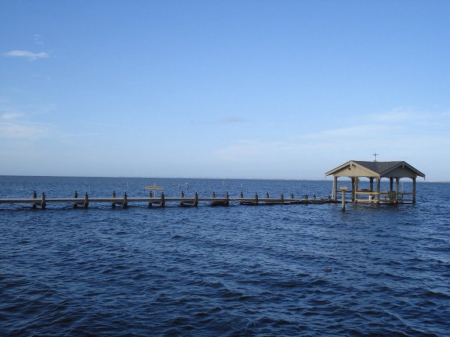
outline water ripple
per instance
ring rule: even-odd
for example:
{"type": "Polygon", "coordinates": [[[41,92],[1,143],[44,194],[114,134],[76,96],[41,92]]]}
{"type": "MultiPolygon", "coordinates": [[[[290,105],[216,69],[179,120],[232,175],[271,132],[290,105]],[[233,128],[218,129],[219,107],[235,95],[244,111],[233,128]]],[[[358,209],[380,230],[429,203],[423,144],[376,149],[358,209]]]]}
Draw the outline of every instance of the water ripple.
{"type": "MultiPolygon", "coordinates": [[[[379,208],[361,205],[349,205],[346,213],[342,213],[338,205],[308,205],[257,207],[232,206],[227,208],[185,208],[149,209],[138,206],[125,210],[100,207],[87,210],[64,207],[49,208],[45,211],[14,207],[0,210],[0,333],[5,336],[76,336],[80,335],[143,336],[153,335],[166,336],[316,336],[339,335],[446,336],[449,330],[450,304],[450,236],[447,217],[450,207],[445,203],[436,204],[437,190],[450,197],[450,185],[418,184],[419,193],[426,188],[431,199],[421,196],[418,204],[379,208]]],[[[249,193],[267,190],[272,196],[290,190],[298,194],[309,188],[324,192],[329,190],[328,182],[229,182],[249,193]]],[[[94,191],[96,181],[90,178],[41,178],[35,188],[50,188],[50,193],[64,192],[69,195],[87,180],[94,191]]],[[[13,193],[16,189],[24,195],[32,182],[15,179],[13,190],[3,179],[3,193],[13,193]]],[[[197,180],[190,185],[207,191],[217,182],[216,193],[224,193],[222,181],[197,180]]],[[[104,189],[127,185],[123,179],[100,180],[104,189]]],[[[146,181],[129,179],[129,185],[141,189],[146,181]]]]}

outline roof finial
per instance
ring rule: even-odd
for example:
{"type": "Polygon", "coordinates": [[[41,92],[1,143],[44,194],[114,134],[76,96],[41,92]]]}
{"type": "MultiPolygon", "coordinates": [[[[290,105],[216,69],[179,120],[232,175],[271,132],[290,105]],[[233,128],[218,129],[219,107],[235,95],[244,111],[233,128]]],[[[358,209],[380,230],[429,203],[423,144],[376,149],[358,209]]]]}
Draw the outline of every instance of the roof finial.
{"type": "Polygon", "coordinates": [[[376,155],[380,155],[376,153],[376,150],[374,154],[373,154],[375,157],[374,162],[377,162],[376,158],[378,156],[376,155]]]}

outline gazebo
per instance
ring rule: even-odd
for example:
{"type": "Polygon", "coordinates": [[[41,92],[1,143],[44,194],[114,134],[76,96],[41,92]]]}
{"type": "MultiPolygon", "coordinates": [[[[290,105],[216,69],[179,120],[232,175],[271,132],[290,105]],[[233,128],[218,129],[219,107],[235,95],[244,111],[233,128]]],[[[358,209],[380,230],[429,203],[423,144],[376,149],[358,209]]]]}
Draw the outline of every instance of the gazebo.
{"type": "Polygon", "coordinates": [[[417,176],[425,178],[424,174],[409,164],[404,161],[398,161],[380,162],[376,160],[372,162],[368,161],[358,161],[352,160],[324,174],[327,176],[333,175],[333,200],[337,201],[338,181],[338,177],[346,177],[351,178],[351,190],[353,202],[370,202],[374,201],[378,203],[383,201],[392,203],[403,202],[403,195],[412,195],[411,202],[415,204],[416,198],[416,180],[417,176]],[[400,178],[408,178],[412,179],[412,192],[399,192],[399,184],[400,178]],[[382,178],[389,178],[390,182],[390,191],[381,191],[380,186],[380,182],[382,178]],[[360,178],[368,178],[370,182],[370,189],[359,189],[358,185],[360,178]],[[357,199],[361,195],[368,195],[368,199],[357,199]],[[376,190],[374,191],[373,184],[375,178],[376,184],[376,190]],[[394,188],[394,178],[396,183],[394,188]]]}

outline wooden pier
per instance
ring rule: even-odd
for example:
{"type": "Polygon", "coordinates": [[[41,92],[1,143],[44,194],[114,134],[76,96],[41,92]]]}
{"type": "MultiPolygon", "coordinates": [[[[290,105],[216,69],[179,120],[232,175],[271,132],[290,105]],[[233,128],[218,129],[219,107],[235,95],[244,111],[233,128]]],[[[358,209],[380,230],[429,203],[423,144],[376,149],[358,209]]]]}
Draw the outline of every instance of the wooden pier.
{"type": "Polygon", "coordinates": [[[157,197],[151,191],[148,197],[129,197],[126,193],[121,197],[117,197],[114,191],[111,197],[96,197],[92,198],[86,193],[81,197],[78,196],[78,192],[76,190],[72,198],[47,198],[44,192],[38,197],[36,191],[31,198],[22,198],[0,199],[0,204],[27,204],[34,208],[46,209],[49,204],[68,204],[75,208],[88,208],[92,203],[101,204],[110,204],[112,208],[120,207],[127,208],[131,203],[144,204],[149,208],[155,206],[160,207],[164,207],[168,204],[177,205],[183,207],[196,207],[200,204],[209,205],[215,207],[219,206],[240,205],[254,206],[261,205],[283,205],[306,204],[322,204],[335,202],[329,197],[323,199],[319,199],[314,195],[311,199],[306,194],[302,199],[294,198],[293,193],[286,199],[282,193],[279,198],[272,198],[266,193],[265,198],[260,198],[257,193],[252,197],[244,197],[242,193],[237,197],[230,197],[228,193],[223,197],[216,197],[214,192],[211,197],[199,197],[196,192],[193,197],[186,197],[182,191],[179,197],[165,197],[164,193],[157,197]]]}

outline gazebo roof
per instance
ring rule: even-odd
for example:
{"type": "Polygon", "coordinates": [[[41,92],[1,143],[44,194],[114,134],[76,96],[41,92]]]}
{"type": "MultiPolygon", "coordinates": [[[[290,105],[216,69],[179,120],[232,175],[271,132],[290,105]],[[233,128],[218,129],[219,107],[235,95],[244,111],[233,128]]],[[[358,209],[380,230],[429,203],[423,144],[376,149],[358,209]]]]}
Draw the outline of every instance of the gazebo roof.
{"type": "Polygon", "coordinates": [[[337,176],[356,177],[372,177],[376,178],[389,177],[395,177],[399,178],[406,177],[414,178],[418,176],[425,178],[425,174],[416,169],[412,166],[404,161],[390,161],[386,162],[372,161],[358,161],[352,160],[326,173],[325,176],[333,175],[337,176]]]}

